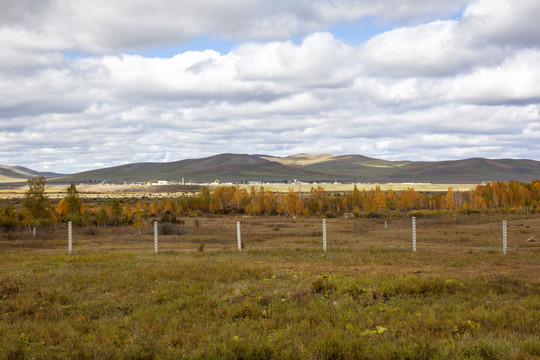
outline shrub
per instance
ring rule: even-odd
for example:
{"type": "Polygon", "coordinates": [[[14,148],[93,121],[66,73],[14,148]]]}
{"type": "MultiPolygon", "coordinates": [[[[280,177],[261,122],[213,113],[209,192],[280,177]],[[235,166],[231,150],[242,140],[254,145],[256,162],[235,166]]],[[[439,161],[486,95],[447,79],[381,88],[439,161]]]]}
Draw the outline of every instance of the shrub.
{"type": "Polygon", "coordinates": [[[376,211],[369,211],[366,215],[367,218],[382,218],[383,216],[384,215],[380,212],[376,211]]]}
{"type": "Polygon", "coordinates": [[[159,235],[184,235],[185,231],[180,225],[172,223],[161,223],[158,227],[158,231],[159,235]]]}
{"type": "Polygon", "coordinates": [[[321,277],[323,278],[318,279],[312,283],[311,288],[313,292],[317,294],[328,295],[332,293],[336,290],[336,285],[330,282],[328,278],[325,276],[321,277]]]}
{"type": "Polygon", "coordinates": [[[19,280],[8,275],[0,279],[0,298],[4,297],[8,297],[16,295],[19,291],[19,288],[21,284],[20,280],[19,280]]]}
{"type": "Polygon", "coordinates": [[[461,209],[457,211],[459,212],[457,213],[467,215],[476,214],[480,214],[481,212],[480,210],[476,209],[461,209]]]}

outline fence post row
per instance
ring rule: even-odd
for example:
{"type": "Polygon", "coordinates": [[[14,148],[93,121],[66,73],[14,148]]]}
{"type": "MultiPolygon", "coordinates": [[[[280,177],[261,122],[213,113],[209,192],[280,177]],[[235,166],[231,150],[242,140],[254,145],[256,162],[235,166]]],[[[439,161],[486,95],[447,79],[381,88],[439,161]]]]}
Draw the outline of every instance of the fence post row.
{"type": "Polygon", "coordinates": [[[416,217],[412,217],[412,240],[413,252],[416,252],[416,217]]]}
{"type": "Polygon", "coordinates": [[[238,250],[240,253],[241,249],[241,237],[240,222],[237,222],[237,242],[238,250]]]}
{"type": "MultiPolygon", "coordinates": [[[[508,240],[507,233],[507,220],[502,220],[502,230],[503,254],[507,256],[507,244],[508,240]]],[[[72,223],[70,220],[68,223],[68,250],[69,254],[72,254],[73,248],[73,236],[72,223]]],[[[416,217],[412,217],[412,246],[413,252],[416,252],[416,242],[417,238],[416,227],[416,217]]],[[[327,250],[327,239],[326,222],[326,218],[322,218],[323,251],[326,252],[327,250]]],[[[154,248],[156,255],[158,252],[158,223],[156,220],[154,223],[154,248]]],[[[240,222],[237,222],[237,241],[238,251],[241,251],[242,247],[240,222]]],[[[385,220],[384,228],[387,229],[387,221],[385,220]]],[[[356,222],[355,227],[356,229],[356,222]]]]}
{"type": "Polygon", "coordinates": [[[158,252],[158,222],[154,222],[154,248],[156,255],[158,252]]]}

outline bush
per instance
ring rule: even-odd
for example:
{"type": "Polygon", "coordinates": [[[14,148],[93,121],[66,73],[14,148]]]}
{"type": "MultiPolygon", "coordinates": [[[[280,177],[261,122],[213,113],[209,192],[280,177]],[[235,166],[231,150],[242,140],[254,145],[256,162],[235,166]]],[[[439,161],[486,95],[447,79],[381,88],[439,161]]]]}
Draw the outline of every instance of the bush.
{"type": "Polygon", "coordinates": [[[185,221],[180,219],[177,219],[175,215],[170,213],[171,212],[165,212],[167,213],[163,214],[159,221],[161,223],[168,223],[184,225],[185,223],[185,221]]]}
{"type": "Polygon", "coordinates": [[[383,216],[384,215],[380,212],[376,211],[370,211],[368,212],[366,217],[369,218],[382,218],[383,216]]]}
{"type": "Polygon", "coordinates": [[[332,293],[337,289],[336,285],[330,282],[326,276],[323,276],[323,277],[319,279],[312,283],[311,288],[313,292],[317,294],[328,295],[332,293]]]}
{"type": "Polygon", "coordinates": [[[185,231],[180,225],[171,223],[161,223],[158,227],[158,231],[159,235],[184,235],[185,231]]]}
{"type": "Polygon", "coordinates": [[[94,226],[90,227],[85,227],[80,230],[80,233],[85,236],[96,236],[98,233],[98,229],[94,226]]]}
{"type": "Polygon", "coordinates": [[[457,211],[459,212],[457,213],[467,215],[476,214],[480,214],[481,212],[480,210],[476,209],[461,209],[457,211]]]}

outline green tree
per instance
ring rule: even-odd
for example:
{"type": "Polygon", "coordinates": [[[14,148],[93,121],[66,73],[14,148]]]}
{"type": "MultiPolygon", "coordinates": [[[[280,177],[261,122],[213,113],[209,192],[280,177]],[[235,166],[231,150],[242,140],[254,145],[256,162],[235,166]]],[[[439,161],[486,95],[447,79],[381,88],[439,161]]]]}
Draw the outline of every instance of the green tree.
{"type": "Polygon", "coordinates": [[[50,200],[45,194],[46,179],[42,176],[38,176],[40,177],[28,179],[28,183],[29,189],[26,191],[22,206],[25,223],[29,225],[40,225],[50,221],[50,200]]]}
{"type": "Polygon", "coordinates": [[[57,207],[57,210],[61,218],[70,220],[76,223],[80,223],[83,210],[83,204],[75,185],[72,183],[67,189],[67,194],[65,198],[60,201],[57,207]]]}
{"type": "Polygon", "coordinates": [[[115,199],[111,202],[110,208],[111,206],[111,216],[115,226],[117,226],[119,219],[122,214],[122,208],[119,201],[115,199]]]}
{"type": "Polygon", "coordinates": [[[67,189],[67,196],[65,197],[66,203],[67,201],[68,209],[69,213],[74,214],[80,215],[82,213],[83,205],[83,204],[78,191],[73,183],[71,183],[71,184],[67,189]]]}
{"type": "Polygon", "coordinates": [[[95,218],[95,220],[98,226],[102,226],[105,227],[105,224],[108,222],[109,218],[105,209],[103,208],[102,208],[96,213],[95,218]]]}
{"type": "Polygon", "coordinates": [[[5,229],[11,229],[16,227],[20,225],[20,217],[19,215],[13,206],[8,204],[9,205],[2,206],[0,209],[0,227],[1,227],[5,229]]]}

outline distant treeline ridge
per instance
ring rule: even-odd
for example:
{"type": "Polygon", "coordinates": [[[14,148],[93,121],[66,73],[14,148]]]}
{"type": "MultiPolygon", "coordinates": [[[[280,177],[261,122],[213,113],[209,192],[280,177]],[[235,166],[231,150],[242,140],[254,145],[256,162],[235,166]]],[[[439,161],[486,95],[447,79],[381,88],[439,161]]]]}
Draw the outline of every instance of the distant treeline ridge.
{"type": "Polygon", "coordinates": [[[274,215],[299,216],[338,216],[348,213],[358,216],[377,217],[392,214],[408,213],[412,211],[443,211],[468,213],[500,209],[511,209],[526,208],[532,212],[540,208],[540,179],[527,183],[515,181],[505,182],[495,181],[477,186],[470,191],[453,191],[451,187],[446,192],[419,192],[411,187],[403,191],[382,191],[378,185],[372,190],[359,190],[355,187],[351,192],[333,193],[326,192],[322,186],[313,187],[309,193],[300,193],[293,190],[275,193],[262,187],[252,187],[248,190],[239,186],[219,187],[213,191],[204,188],[199,193],[191,194],[154,201],[129,201],[117,200],[83,203],[74,184],[68,187],[67,195],[54,207],[44,193],[45,178],[28,179],[30,185],[20,209],[10,205],[0,206],[0,227],[11,228],[23,225],[50,225],[70,221],[79,224],[111,225],[126,224],[140,226],[149,221],[174,222],[178,216],[199,216],[207,214],[238,214],[270,216],[274,215]]]}

